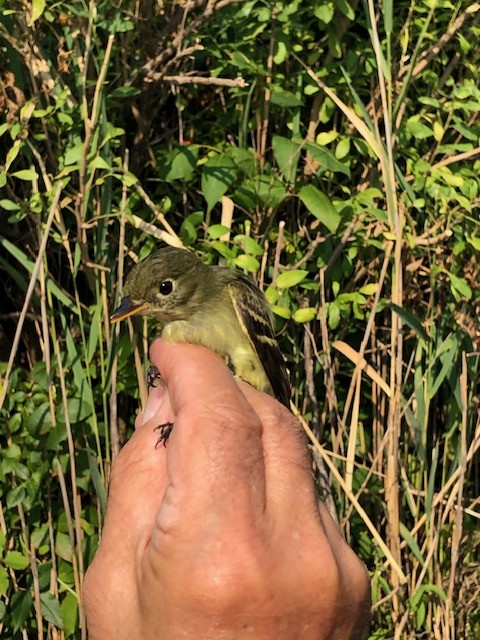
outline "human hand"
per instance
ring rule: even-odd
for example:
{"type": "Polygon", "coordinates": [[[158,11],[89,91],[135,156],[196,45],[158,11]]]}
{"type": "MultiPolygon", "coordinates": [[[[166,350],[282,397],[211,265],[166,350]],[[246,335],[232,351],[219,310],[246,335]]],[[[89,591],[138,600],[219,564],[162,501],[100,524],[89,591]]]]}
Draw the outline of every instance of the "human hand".
{"type": "Polygon", "coordinates": [[[369,617],[369,580],[364,566],[346,543],[323,504],[317,504],[305,436],[294,417],[277,401],[240,381],[236,382],[219,356],[198,345],[172,345],[159,340],[152,345],[151,355],[168,389],[152,388],[144,413],[137,418],[136,431],[115,460],[112,469],[107,515],[100,546],[83,584],[90,640],[180,639],[221,640],[347,640],[362,637],[369,617]],[[155,447],[159,435],[153,428],[169,420],[176,423],[166,446],[155,447]]]}

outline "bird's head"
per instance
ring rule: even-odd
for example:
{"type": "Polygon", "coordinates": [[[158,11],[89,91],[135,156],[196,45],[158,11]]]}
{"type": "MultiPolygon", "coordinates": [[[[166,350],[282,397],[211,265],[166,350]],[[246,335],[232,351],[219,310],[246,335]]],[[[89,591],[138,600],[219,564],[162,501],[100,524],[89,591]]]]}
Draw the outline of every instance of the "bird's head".
{"type": "Polygon", "coordinates": [[[139,314],[154,317],[165,323],[177,320],[185,320],[194,314],[208,296],[208,290],[211,285],[210,278],[204,276],[207,268],[195,254],[185,250],[172,247],[164,247],[154,252],[132,269],[126,280],[120,305],[113,312],[110,317],[111,322],[116,322],[134,314],[139,314]]]}

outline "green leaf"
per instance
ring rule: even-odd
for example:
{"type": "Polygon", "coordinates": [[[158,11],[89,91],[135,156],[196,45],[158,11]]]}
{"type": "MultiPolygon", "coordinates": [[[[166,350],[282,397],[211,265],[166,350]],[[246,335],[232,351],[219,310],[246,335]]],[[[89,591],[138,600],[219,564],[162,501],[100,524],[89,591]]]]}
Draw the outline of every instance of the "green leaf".
{"type": "MultiPolygon", "coordinates": [[[[70,397],[67,402],[68,417],[71,424],[76,424],[88,418],[93,413],[93,409],[90,403],[84,398],[70,397]]],[[[65,412],[63,403],[58,407],[57,416],[59,422],[65,423],[65,412]]]]}
{"type": "Polygon", "coordinates": [[[17,443],[12,443],[12,444],[5,448],[1,450],[1,453],[2,457],[15,460],[19,460],[21,456],[21,450],[17,443]]]}
{"type": "Polygon", "coordinates": [[[453,343],[445,354],[440,359],[442,363],[442,367],[428,391],[428,399],[431,400],[435,396],[446,377],[451,374],[454,369],[454,361],[457,356],[457,344],[453,343]]]}
{"type": "Polygon", "coordinates": [[[107,499],[104,481],[100,472],[99,467],[99,463],[92,451],[88,449],[87,451],[88,461],[91,477],[93,484],[102,509],[102,513],[105,514],[106,510],[106,505],[107,499]]]}
{"type": "Polygon", "coordinates": [[[229,233],[230,232],[229,228],[223,225],[219,224],[215,224],[210,226],[207,230],[207,234],[208,234],[210,238],[216,240],[229,233]]]}
{"type": "Polygon", "coordinates": [[[328,323],[329,327],[333,330],[337,328],[339,324],[341,316],[340,309],[336,302],[332,302],[328,304],[328,323]]]}
{"type": "Polygon", "coordinates": [[[67,150],[64,157],[64,165],[67,166],[74,165],[78,165],[81,161],[83,155],[83,151],[84,147],[83,143],[79,143],[74,146],[68,149],[67,150]]]}
{"type": "Polygon", "coordinates": [[[279,168],[283,174],[287,182],[292,183],[295,181],[297,167],[300,156],[300,145],[286,138],[274,135],[272,139],[272,147],[275,159],[279,168]]]}
{"type": "Polygon", "coordinates": [[[467,240],[472,246],[476,251],[480,251],[480,238],[472,236],[471,236],[467,238],[467,240]]]}
{"type": "Polygon", "coordinates": [[[447,597],[443,589],[442,589],[436,585],[430,584],[421,585],[410,598],[411,607],[415,610],[421,600],[426,594],[431,593],[435,593],[444,603],[447,599],[447,597]]]}
{"type": "Polygon", "coordinates": [[[271,308],[272,312],[278,316],[279,316],[285,319],[290,319],[291,315],[291,313],[290,308],[277,305],[272,305],[271,308]]]}
{"type": "Polygon", "coordinates": [[[71,542],[69,536],[61,532],[57,532],[55,546],[55,551],[59,557],[71,564],[72,558],[72,551],[71,542]]]}
{"type": "Polygon", "coordinates": [[[388,35],[392,34],[393,24],[393,0],[383,0],[384,12],[384,18],[385,30],[388,35]]]}
{"type": "Polygon", "coordinates": [[[6,199],[1,199],[0,202],[0,208],[1,208],[7,211],[15,211],[20,209],[20,206],[16,203],[10,200],[6,199]]]}
{"type": "Polygon", "coordinates": [[[337,7],[345,16],[351,20],[354,20],[355,16],[354,10],[352,8],[347,0],[334,0],[335,4],[337,7]]]}
{"type": "Polygon", "coordinates": [[[377,292],[378,288],[378,283],[370,283],[364,286],[358,291],[362,294],[368,296],[373,295],[377,292]]]}
{"type": "Polygon", "coordinates": [[[96,305],[90,326],[87,349],[86,358],[87,363],[91,362],[95,355],[99,339],[99,332],[101,324],[102,312],[102,305],[100,301],[96,305]]]}
{"type": "Polygon", "coordinates": [[[418,120],[418,116],[414,116],[408,119],[407,126],[407,130],[415,139],[422,140],[426,139],[433,136],[433,130],[418,120]]]}
{"type": "Polygon", "coordinates": [[[109,171],[113,168],[100,156],[96,156],[88,165],[89,170],[100,169],[101,169],[109,171]]]}
{"type": "Polygon", "coordinates": [[[9,575],[6,569],[3,565],[0,565],[0,596],[6,596],[8,592],[9,588],[9,575]]]}
{"type": "Polygon", "coordinates": [[[270,175],[263,174],[255,178],[244,180],[240,186],[235,191],[232,197],[237,205],[247,210],[252,210],[259,206],[276,208],[286,199],[287,191],[284,183],[278,179],[270,175]]]}
{"type": "Polygon", "coordinates": [[[256,172],[256,159],[252,149],[247,149],[239,147],[230,147],[227,151],[232,160],[242,173],[249,176],[254,176],[256,172]]]}
{"type": "Polygon", "coordinates": [[[74,593],[67,593],[65,597],[62,600],[60,607],[60,612],[64,627],[65,637],[69,637],[73,635],[77,627],[78,615],[78,600],[74,593]]]}
{"type": "Polygon", "coordinates": [[[24,501],[26,497],[26,493],[25,486],[22,484],[12,488],[8,491],[6,499],[6,503],[8,508],[12,509],[24,501]]]}
{"type": "Polygon", "coordinates": [[[58,629],[63,629],[63,622],[60,613],[60,604],[57,598],[52,594],[48,592],[40,594],[41,608],[42,615],[45,620],[55,625],[58,629]]]}
{"type": "Polygon", "coordinates": [[[341,221],[341,217],[326,195],[320,191],[313,185],[305,185],[300,191],[298,195],[300,199],[309,211],[329,229],[332,233],[336,231],[341,221]]]}
{"type": "Polygon", "coordinates": [[[208,160],[203,166],[202,171],[201,186],[202,192],[207,203],[207,211],[210,212],[216,203],[220,201],[222,197],[227,191],[234,181],[237,175],[237,169],[230,157],[224,154],[220,154],[208,159],[208,160]]]}
{"type": "Polygon", "coordinates": [[[235,259],[235,251],[230,247],[226,243],[218,241],[213,241],[211,246],[222,256],[228,259],[235,259]]]}
{"type": "Polygon", "coordinates": [[[334,14],[334,7],[332,2],[322,2],[321,6],[314,8],[314,14],[316,18],[320,20],[326,24],[329,24],[333,18],[334,14]]]}
{"type": "Polygon", "coordinates": [[[31,542],[37,549],[41,546],[47,541],[48,537],[48,527],[47,523],[45,523],[33,531],[31,537],[31,542]]]}
{"type": "Polygon", "coordinates": [[[305,270],[291,270],[289,271],[285,271],[279,274],[276,281],[276,287],[281,289],[288,288],[295,286],[305,279],[309,272],[305,270]]]}
{"type": "Polygon", "coordinates": [[[401,535],[404,539],[408,545],[414,555],[420,563],[421,567],[425,564],[425,560],[418,545],[416,541],[411,534],[408,528],[402,523],[400,523],[400,531],[401,535]]]}
{"type": "Polygon", "coordinates": [[[32,11],[30,20],[29,20],[27,25],[32,26],[35,21],[42,15],[45,9],[46,0],[32,0],[32,11]]]}
{"type": "Polygon", "coordinates": [[[187,146],[176,149],[166,158],[164,160],[164,166],[160,173],[165,181],[169,182],[177,180],[190,180],[197,165],[198,152],[199,152],[198,146],[187,146]]]}
{"type": "Polygon", "coordinates": [[[315,142],[305,143],[305,147],[315,161],[319,163],[320,167],[325,170],[343,174],[349,177],[350,175],[350,170],[348,166],[340,161],[329,149],[315,142]]]}
{"type": "Polygon", "coordinates": [[[14,570],[22,570],[26,569],[29,565],[29,560],[21,552],[13,550],[7,553],[3,561],[6,566],[14,570]]]}
{"type": "Polygon", "coordinates": [[[425,342],[429,342],[429,337],[419,319],[417,318],[403,307],[399,307],[399,306],[393,303],[388,303],[386,306],[396,312],[404,322],[413,330],[414,330],[418,337],[425,342]]]}
{"type": "Polygon", "coordinates": [[[234,237],[234,243],[239,245],[243,248],[245,252],[251,255],[258,256],[263,256],[264,250],[262,246],[251,237],[243,234],[240,234],[234,237]]]}
{"type": "Polygon", "coordinates": [[[180,234],[182,241],[185,245],[190,246],[196,240],[198,235],[196,227],[190,221],[186,219],[182,223],[180,230],[180,234]]]}
{"type": "Polygon", "coordinates": [[[104,137],[100,146],[102,147],[108,142],[115,139],[120,138],[125,134],[125,130],[120,127],[115,127],[112,123],[107,123],[106,128],[106,133],[104,137]]]}
{"type": "Polygon", "coordinates": [[[456,276],[448,271],[446,271],[451,283],[452,289],[456,291],[459,295],[464,297],[468,299],[472,299],[472,291],[468,284],[462,279],[456,276]]]}
{"type": "Polygon", "coordinates": [[[28,181],[37,180],[39,176],[38,175],[36,171],[29,169],[31,170],[20,170],[12,173],[11,176],[15,177],[21,180],[28,181]]]}
{"type": "Polygon", "coordinates": [[[264,292],[266,298],[270,305],[274,305],[278,300],[280,296],[278,290],[276,289],[272,286],[268,286],[266,290],[264,292]]]}
{"type": "Polygon", "coordinates": [[[322,147],[324,147],[332,142],[337,139],[339,135],[338,131],[332,130],[328,131],[320,132],[316,137],[316,143],[322,147]]]}
{"type": "MultiPolygon", "coordinates": [[[[275,53],[273,59],[276,65],[282,64],[285,60],[287,56],[288,50],[285,42],[281,38],[281,37],[277,37],[275,45],[275,53]]],[[[280,36],[283,34],[278,34],[280,36]]]]}
{"type": "Polygon", "coordinates": [[[292,316],[292,318],[295,322],[302,323],[309,322],[316,318],[317,311],[314,307],[307,307],[301,308],[296,310],[292,316]]]}
{"type": "Polygon", "coordinates": [[[235,265],[242,269],[246,270],[253,273],[259,269],[260,265],[257,259],[252,256],[244,254],[240,254],[242,255],[237,256],[234,261],[235,265]]]}
{"type": "Polygon", "coordinates": [[[286,196],[287,192],[284,185],[281,181],[274,178],[268,175],[261,175],[256,182],[257,194],[262,204],[268,207],[277,207],[283,202],[286,196]]]}
{"type": "Polygon", "coordinates": [[[335,157],[339,160],[341,160],[350,154],[350,138],[344,138],[340,140],[335,149],[335,157]]]}
{"type": "Polygon", "coordinates": [[[19,153],[21,148],[21,141],[16,139],[13,145],[7,152],[6,160],[4,168],[4,171],[7,172],[19,153]]]}
{"type": "Polygon", "coordinates": [[[138,178],[132,173],[128,171],[124,171],[122,175],[122,181],[125,186],[129,187],[138,182],[138,178]]]}
{"type": "Polygon", "coordinates": [[[126,98],[133,97],[137,96],[141,94],[141,90],[138,88],[130,86],[121,86],[111,91],[108,95],[109,98],[126,98]]]}
{"type": "Polygon", "coordinates": [[[9,604],[9,610],[14,634],[20,629],[24,627],[25,623],[31,612],[33,607],[33,599],[31,593],[28,591],[17,591],[12,594],[9,604]]]}
{"type": "Polygon", "coordinates": [[[303,103],[301,99],[295,95],[284,91],[278,90],[273,90],[271,96],[271,103],[285,108],[290,107],[295,107],[302,106],[303,103]]]}

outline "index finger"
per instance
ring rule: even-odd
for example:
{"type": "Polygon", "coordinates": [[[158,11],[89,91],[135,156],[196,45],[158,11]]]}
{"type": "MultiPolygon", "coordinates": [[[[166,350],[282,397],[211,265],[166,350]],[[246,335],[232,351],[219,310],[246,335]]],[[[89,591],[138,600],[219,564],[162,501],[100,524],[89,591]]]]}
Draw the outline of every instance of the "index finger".
{"type": "Polygon", "coordinates": [[[182,490],[203,509],[220,508],[223,502],[232,505],[232,496],[235,496],[235,506],[240,509],[253,501],[255,506],[263,508],[265,496],[262,436],[262,426],[259,418],[240,390],[227,366],[219,356],[202,346],[187,344],[171,344],[159,339],[152,344],[150,353],[152,362],[157,366],[167,387],[174,416],[174,428],[167,444],[167,468],[173,489],[182,490]]]}

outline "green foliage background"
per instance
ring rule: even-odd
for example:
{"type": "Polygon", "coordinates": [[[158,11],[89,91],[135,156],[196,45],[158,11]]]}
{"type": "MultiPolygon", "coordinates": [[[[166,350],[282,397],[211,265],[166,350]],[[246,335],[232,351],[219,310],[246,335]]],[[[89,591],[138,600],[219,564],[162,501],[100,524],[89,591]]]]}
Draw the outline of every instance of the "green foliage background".
{"type": "Polygon", "coordinates": [[[113,331],[107,319],[127,270],[162,241],[188,246],[207,261],[245,270],[263,286],[277,318],[279,337],[291,371],[295,403],[312,429],[312,446],[318,466],[329,474],[339,520],[346,537],[371,571],[374,607],[371,638],[480,638],[478,557],[479,339],[479,70],[480,4],[467,1],[207,0],[162,2],[0,1],[0,353],[2,382],[0,425],[0,632],[3,638],[86,638],[81,601],[81,579],[99,540],[111,460],[129,433],[145,388],[147,325],[113,331]]]}

